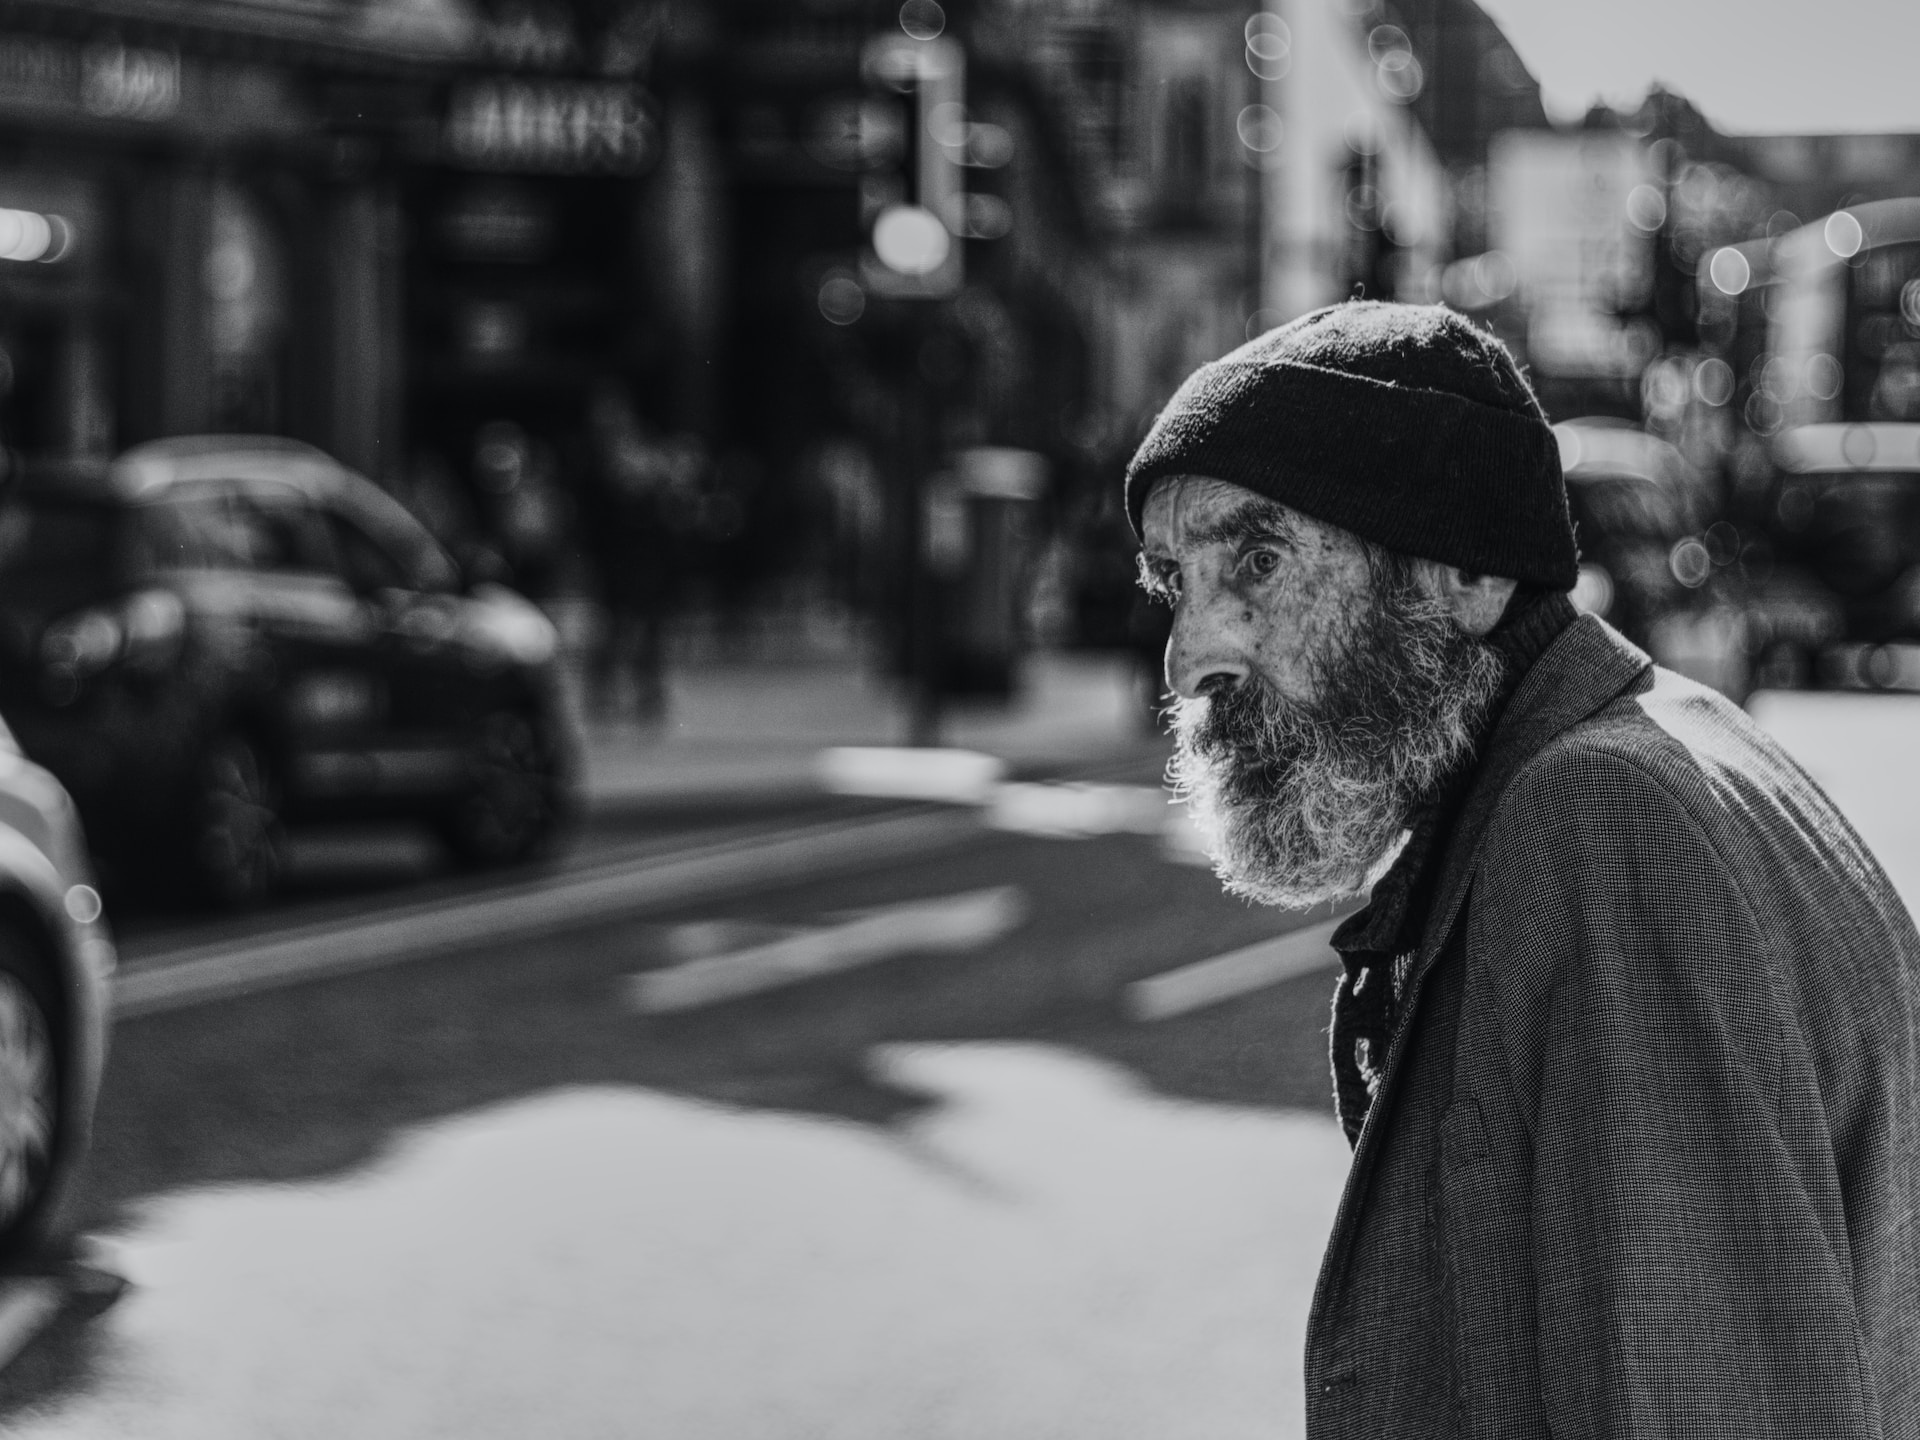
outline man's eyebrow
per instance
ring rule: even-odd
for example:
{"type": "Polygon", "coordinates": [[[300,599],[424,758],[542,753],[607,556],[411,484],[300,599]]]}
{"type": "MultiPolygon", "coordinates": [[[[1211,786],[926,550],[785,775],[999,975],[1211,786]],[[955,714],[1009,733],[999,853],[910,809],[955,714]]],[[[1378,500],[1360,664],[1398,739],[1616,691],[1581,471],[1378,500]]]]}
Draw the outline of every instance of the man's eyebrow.
{"type": "Polygon", "coordinates": [[[1284,507],[1263,498],[1252,497],[1237,504],[1223,515],[1188,530],[1184,537],[1189,543],[1200,546],[1222,543],[1241,543],[1252,540],[1273,539],[1293,544],[1298,538],[1298,527],[1284,507]]]}

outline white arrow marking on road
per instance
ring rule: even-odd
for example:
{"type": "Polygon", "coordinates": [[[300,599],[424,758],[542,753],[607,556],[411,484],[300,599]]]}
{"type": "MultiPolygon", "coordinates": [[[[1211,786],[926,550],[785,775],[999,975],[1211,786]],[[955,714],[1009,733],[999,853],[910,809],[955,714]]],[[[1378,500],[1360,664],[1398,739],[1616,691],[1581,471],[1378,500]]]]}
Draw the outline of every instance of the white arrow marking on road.
{"type": "Polygon", "coordinates": [[[1152,1021],[1166,1019],[1230,999],[1336,964],[1338,955],[1330,948],[1331,934],[1346,916],[1339,916],[1325,922],[1129,984],[1124,993],[1123,1005],[1133,1020],[1152,1021]]]}
{"type": "Polygon", "coordinates": [[[911,953],[961,953],[987,944],[1016,928],[1026,915],[1026,898],[1018,886],[999,886],[936,899],[894,906],[842,924],[804,932],[727,954],[711,956],[632,976],[628,983],[628,1002],[643,1014],[685,1010],[812,979],[911,953]]]}

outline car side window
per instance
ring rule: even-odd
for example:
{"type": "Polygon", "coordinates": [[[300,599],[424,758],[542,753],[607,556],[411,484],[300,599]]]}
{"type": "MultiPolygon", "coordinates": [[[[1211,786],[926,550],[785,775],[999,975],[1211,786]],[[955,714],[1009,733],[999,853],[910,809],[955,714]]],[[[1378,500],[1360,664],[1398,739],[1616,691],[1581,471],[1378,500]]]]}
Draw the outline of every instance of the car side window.
{"type": "Polygon", "coordinates": [[[342,566],[330,529],[322,515],[298,493],[259,489],[233,492],[232,510],[244,534],[249,557],[249,568],[270,572],[342,576],[342,566]]]}
{"type": "Polygon", "coordinates": [[[233,496],[225,487],[193,486],[174,490],[161,499],[137,507],[129,537],[133,550],[133,568],[139,572],[180,569],[229,571],[255,569],[268,546],[258,523],[235,505],[233,496]]]}

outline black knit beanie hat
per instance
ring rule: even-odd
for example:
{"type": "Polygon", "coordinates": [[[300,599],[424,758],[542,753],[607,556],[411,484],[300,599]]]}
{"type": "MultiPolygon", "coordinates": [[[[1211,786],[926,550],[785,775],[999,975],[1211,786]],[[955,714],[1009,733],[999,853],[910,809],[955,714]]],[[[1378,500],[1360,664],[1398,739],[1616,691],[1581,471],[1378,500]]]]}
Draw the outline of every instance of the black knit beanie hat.
{"type": "Polygon", "coordinates": [[[1131,462],[1125,481],[1128,515],[1138,536],[1147,495],[1157,478],[1185,474],[1210,476],[1239,485],[1399,553],[1558,590],[1571,590],[1577,576],[1577,554],[1557,445],[1544,413],[1508,351],[1498,340],[1445,307],[1354,301],[1323,308],[1268,332],[1193,373],[1164,408],[1131,462]]]}

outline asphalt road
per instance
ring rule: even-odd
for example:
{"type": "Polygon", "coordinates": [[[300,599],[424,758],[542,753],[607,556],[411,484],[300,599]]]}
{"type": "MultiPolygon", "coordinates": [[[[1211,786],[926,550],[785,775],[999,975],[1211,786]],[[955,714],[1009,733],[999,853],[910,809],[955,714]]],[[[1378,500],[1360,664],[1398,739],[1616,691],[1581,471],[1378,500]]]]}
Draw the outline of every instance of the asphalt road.
{"type": "MultiPolygon", "coordinates": [[[[1128,1018],[1126,987],[1302,924],[1222,898],[1212,878],[1145,833],[1048,838],[966,823],[965,832],[925,852],[871,853],[824,876],[709,884],[699,898],[558,920],[547,933],[475,940],[392,964],[139,1015],[118,1025],[86,1191],[85,1230],[105,1238],[137,1289],[100,1320],[61,1320],[0,1376],[0,1419],[32,1436],[926,1434],[1273,1435],[1297,1408],[1297,1323],[1345,1155],[1326,1113],[1327,969],[1151,1024],[1128,1018]],[[686,1008],[647,1008],[670,972],[686,1008]]],[[[430,900],[444,918],[493,893],[392,834],[315,840],[287,903],[264,915],[217,923],[135,914],[121,923],[130,975],[216,943],[353,924],[430,900]]],[[[700,844],[717,853],[825,822],[860,825],[929,809],[846,800],[780,803],[751,811],[602,816],[552,878],[655,860],[700,844]]]]}

